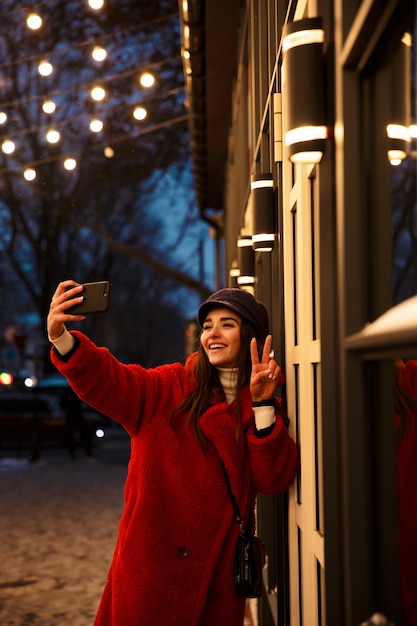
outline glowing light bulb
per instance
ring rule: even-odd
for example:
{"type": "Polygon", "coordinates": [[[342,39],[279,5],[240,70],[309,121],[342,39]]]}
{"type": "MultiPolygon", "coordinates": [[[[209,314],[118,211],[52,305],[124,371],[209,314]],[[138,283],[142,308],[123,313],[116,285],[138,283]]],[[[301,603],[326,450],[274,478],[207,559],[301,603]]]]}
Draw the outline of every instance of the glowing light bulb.
{"type": "Polygon", "coordinates": [[[102,47],[97,45],[93,48],[92,53],[92,57],[95,61],[100,62],[104,61],[107,56],[107,51],[102,47]]]}
{"type": "Polygon", "coordinates": [[[97,101],[101,101],[105,98],[106,94],[105,90],[101,87],[97,86],[94,86],[90,93],[93,100],[97,101]]]}
{"type": "Polygon", "coordinates": [[[69,157],[65,159],[64,164],[64,168],[69,171],[71,171],[75,169],[77,165],[76,159],[69,157]]]}
{"type": "Polygon", "coordinates": [[[140,77],[139,81],[142,86],[148,88],[152,86],[155,82],[155,77],[149,72],[144,72],[140,77]]]}
{"type": "Polygon", "coordinates": [[[48,114],[52,114],[56,109],[56,104],[51,100],[47,100],[43,103],[42,107],[43,111],[48,114]]]}
{"type": "Polygon", "coordinates": [[[45,77],[50,75],[52,73],[53,69],[53,68],[52,64],[47,61],[44,60],[39,63],[38,70],[41,75],[45,77]]]}
{"type": "Polygon", "coordinates": [[[134,110],[133,115],[135,119],[140,121],[146,118],[147,114],[147,110],[140,106],[137,106],[134,110]]]}
{"type": "Polygon", "coordinates": [[[47,141],[52,144],[54,144],[58,143],[60,139],[60,135],[59,131],[53,130],[55,129],[51,129],[47,132],[46,137],[47,141]]]}
{"type": "Polygon", "coordinates": [[[90,123],[90,130],[97,133],[101,131],[103,128],[103,123],[101,120],[97,119],[92,119],[90,123]]]}
{"type": "Polygon", "coordinates": [[[28,27],[32,30],[38,30],[42,25],[42,18],[37,14],[33,12],[28,15],[26,22],[28,27]]]}
{"type": "Polygon", "coordinates": [[[29,182],[33,181],[36,177],[36,171],[32,168],[27,168],[24,172],[23,177],[24,175],[25,180],[26,180],[29,182]]]}
{"type": "Polygon", "coordinates": [[[15,149],[15,145],[13,141],[9,140],[5,140],[2,144],[2,151],[6,154],[11,154],[13,153],[15,149]]]}

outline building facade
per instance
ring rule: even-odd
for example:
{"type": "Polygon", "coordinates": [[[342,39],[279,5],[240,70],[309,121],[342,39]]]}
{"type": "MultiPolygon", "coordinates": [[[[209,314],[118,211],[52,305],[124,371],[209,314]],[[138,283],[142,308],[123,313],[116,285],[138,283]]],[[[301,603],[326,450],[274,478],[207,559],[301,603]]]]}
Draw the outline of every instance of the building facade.
{"type": "Polygon", "coordinates": [[[415,122],[415,0],[250,0],[180,1],[180,9],[195,184],[202,217],[211,223],[218,239],[224,241],[224,261],[218,271],[221,284],[249,289],[267,305],[271,317],[275,354],[286,374],[284,396],[292,433],[300,449],[301,472],[288,494],[278,498],[259,497],[258,529],[268,548],[268,559],[264,574],[265,593],[256,611],[259,626],[358,626],[379,612],[395,625],[405,624],[401,597],[397,510],[394,358],[417,358],[417,267],[416,156],[412,129],[415,122]],[[273,232],[273,247],[261,243],[273,232]],[[309,127],[309,136],[296,134],[301,127],[309,127]]]}

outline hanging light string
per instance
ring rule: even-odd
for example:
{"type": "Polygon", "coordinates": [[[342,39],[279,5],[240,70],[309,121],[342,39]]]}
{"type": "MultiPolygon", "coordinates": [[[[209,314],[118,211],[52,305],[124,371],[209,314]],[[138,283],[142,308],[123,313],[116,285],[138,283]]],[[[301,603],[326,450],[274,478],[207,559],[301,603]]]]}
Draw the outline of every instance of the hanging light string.
{"type": "Polygon", "coordinates": [[[98,79],[94,79],[87,83],[80,84],[63,89],[52,90],[39,95],[29,96],[6,102],[0,104],[1,110],[20,104],[26,104],[32,102],[41,101],[77,91],[87,90],[99,83],[107,84],[120,78],[125,78],[132,75],[139,74],[139,75],[146,71],[150,71],[168,64],[182,60],[180,55],[177,57],[173,57],[145,65],[139,70],[136,68],[122,72],[106,77],[101,77],[98,79]]]}
{"type": "MultiPolygon", "coordinates": [[[[181,86],[164,92],[146,97],[140,100],[140,105],[149,104],[150,102],[176,95],[184,91],[185,87],[181,86]]],[[[86,113],[75,116],[54,122],[53,124],[54,128],[61,128],[74,122],[78,122],[93,117],[89,114],[86,113]]],[[[48,129],[51,127],[51,122],[39,126],[28,128],[11,133],[12,138],[22,137],[33,133],[48,129]]],[[[137,106],[139,103],[126,102],[128,103],[119,104],[112,107],[106,106],[106,114],[129,108],[133,106],[137,106]]],[[[97,114],[98,118],[100,115],[98,112],[97,114]]]]}
{"type": "MultiPolygon", "coordinates": [[[[16,59],[0,64],[0,69],[12,66],[12,65],[21,64],[43,59],[44,58],[51,58],[56,55],[69,52],[80,48],[93,46],[97,44],[103,45],[106,41],[131,33],[137,30],[141,30],[161,23],[176,18],[178,19],[178,14],[172,13],[165,16],[160,17],[116,31],[100,35],[76,44],[61,47],[58,49],[52,50],[16,59]]],[[[0,18],[4,15],[0,13],[0,18]]]]}
{"type": "MultiPolygon", "coordinates": [[[[82,154],[90,153],[99,149],[103,149],[110,145],[115,145],[130,139],[136,139],[166,127],[189,121],[189,115],[188,114],[169,119],[144,129],[141,129],[128,135],[121,135],[105,142],[84,148],[82,148],[82,154]]],[[[35,161],[18,164],[2,168],[0,168],[0,175],[18,172],[19,174],[27,168],[33,168],[54,162],[62,161],[72,154],[70,150],[58,155],[53,155],[35,161]]]]}
{"type": "MultiPolygon", "coordinates": [[[[18,171],[23,171],[47,163],[67,158],[71,151],[66,149],[66,154],[59,155],[55,154],[49,157],[22,164],[15,153],[14,139],[44,130],[52,131],[51,127],[53,123],[54,139],[46,138],[50,143],[54,144],[61,139],[60,134],[56,129],[90,118],[90,131],[99,132],[104,127],[101,120],[94,120],[91,114],[81,114],[63,120],[52,122],[52,117],[46,124],[18,131],[8,130],[6,110],[10,108],[39,101],[47,102],[67,94],[83,91],[102,84],[107,85],[113,81],[137,74],[141,74],[182,60],[180,55],[147,64],[140,71],[136,68],[117,73],[110,76],[96,78],[86,83],[74,85],[64,89],[56,89],[37,95],[28,96],[2,103],[1,109],[5,121],[0,127],[3,137],[3,151],[9,164],[0,170],[3,174],[18,171]],[[91,124],[95,121],[99,124],[96,129],[91,124]]],[[[137,30],[154,26],[174,18],[178,19],[177,12],[160,17],[154,18],[118,31],[97,36],[85,41],[70,45],[51,51],[11,60],[0,65],[0,71],[12,66],[19,66],[39,60],[52,59],[59,54],[91,46],[96,46],[105,41],[110,41],[137,30]]],[[[97,119],[101,116],[107,118],[109,113],[129,107],[136,106],[133,116],[141,122],[146,116],[146,110],[139,106],[160,98],[172,97],[184,91],[184,83],[180,87],[140,99],[140,103],[130,101],[110,107],[106,105],[105,109],[96,114],[97,119]]],[[[142,127],[140,131],[109,140],[102,144],[95,143],[91,147],[82,149],[83,153],[113,144],[148,133],[171,124],[175,124],[188,119],[188,115],[183,115],[152,126],[142,127]]],[[[29,6],[0,13],[3,18],[23,11],[33,13],[40,7],[53,3],[46,0],[29,6]]],[[[76,167],[76,162],[73,158],[74,164],[71,170],[76,167]]],[[[48,112],[44,109],[45,113],[53,113],[54,109],[48,112]]],[[[80,152],[80,148],[75,148],[75,152],[80,152]]],[[[100,105],[100,98],[96,104],[100,105]]],[[[35,176],[26,180],[33,180],[35,176]]]]}

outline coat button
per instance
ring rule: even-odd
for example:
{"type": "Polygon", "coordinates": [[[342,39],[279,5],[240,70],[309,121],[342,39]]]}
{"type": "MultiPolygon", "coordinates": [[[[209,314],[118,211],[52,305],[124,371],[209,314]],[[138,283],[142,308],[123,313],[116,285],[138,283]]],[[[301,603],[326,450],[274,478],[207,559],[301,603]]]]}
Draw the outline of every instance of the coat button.
{"type": "Polygon", "coordinates": [[[188,552],[186,548],[182,546],[179,546],[176,551],[176,553],[177,557],[183,559],[187,558],[188,554],[188,552]]]}

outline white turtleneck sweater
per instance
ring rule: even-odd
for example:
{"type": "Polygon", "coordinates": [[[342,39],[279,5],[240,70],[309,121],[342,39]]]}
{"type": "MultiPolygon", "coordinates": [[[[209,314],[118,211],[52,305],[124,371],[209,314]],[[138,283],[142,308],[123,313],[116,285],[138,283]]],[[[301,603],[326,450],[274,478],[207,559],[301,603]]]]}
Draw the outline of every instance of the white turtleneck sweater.
{"type": "MultiPolygon", "coordinates": [[[[234,368],[217,368],[220,382],[223,388],[226,398],[227,403],[231,404],[235,398],[238,369],[234,368]]],[[[270,427],[276,421],[275,408],[272,406],[262,406],[260,407],[254,407],[255,423],[257,430],[261,430],[270,427]]],[[[75,342],[73,337],[66,328],[60,337],[52,342],[61,355],[67,354],[73,347],[75,342]]]]}
{"type": "MultiPolygon", "coordinates": [[[[234,368],[217,368],[219,379],[225,394],[227,403],[231,404],[235,398],[238,369],[234,368]]],[[[255,424],[258,431],[269,427],[276,421],[275,408],[272,406],[253,407],[255,418],[255,424]]]]}

